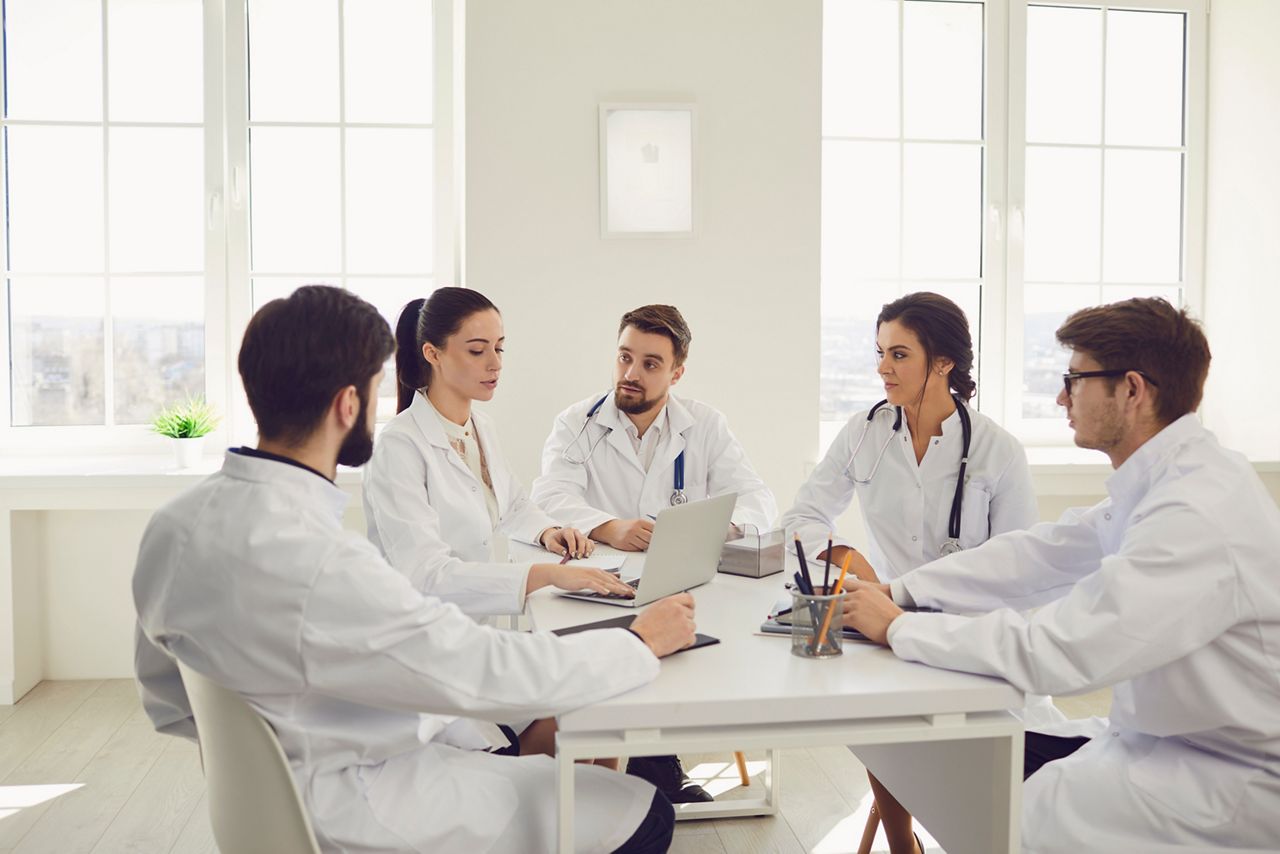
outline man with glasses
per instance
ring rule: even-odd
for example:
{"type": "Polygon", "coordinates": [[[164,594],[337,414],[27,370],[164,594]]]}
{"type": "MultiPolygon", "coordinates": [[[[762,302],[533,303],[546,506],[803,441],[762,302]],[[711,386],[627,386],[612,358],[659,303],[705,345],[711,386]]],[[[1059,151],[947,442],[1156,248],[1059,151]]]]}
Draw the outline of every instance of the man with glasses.
{"type": "Polygon", "coordinates": [[[1091,508],[1068,511],[1059,522],[996,537],[976,548],[928,564],[884,586],[857,582],[844,607],[847,622],[909,661],[1003,677],[1023,691],[1066,696],[1113,686],[1112,719],[1090,739],[1027,734],[1021,846],[1026,852],[1275,850],[1280,831],[1280,511],[1245,457],[1222,448],[1196,417],[1211,356],[1199,324],[1161,299],[1135,299],[1075,312],[1057,332],[1059,342],[1073,351],[1058,403],[1064,407],[1077,445],[1105,452],[1116,471],[1107,481],[1108,498],[1091,508]],[[902,613],[907,604],[935,607],[949,613],[902,613]]]}

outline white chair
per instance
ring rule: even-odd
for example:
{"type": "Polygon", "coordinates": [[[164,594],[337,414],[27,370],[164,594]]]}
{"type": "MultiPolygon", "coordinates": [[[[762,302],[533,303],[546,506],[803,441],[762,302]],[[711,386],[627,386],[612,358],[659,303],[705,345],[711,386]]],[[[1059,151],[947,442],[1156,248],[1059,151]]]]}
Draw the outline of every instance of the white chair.
{"type": "Polygon", "coordinates": [[[178,662],[178,666],[196,721],[207,788],[211,826],[220,852],[228,854],[320,854],[308,817],[297,790],[286,758],[272,729],[241,697],[178,662]]]}

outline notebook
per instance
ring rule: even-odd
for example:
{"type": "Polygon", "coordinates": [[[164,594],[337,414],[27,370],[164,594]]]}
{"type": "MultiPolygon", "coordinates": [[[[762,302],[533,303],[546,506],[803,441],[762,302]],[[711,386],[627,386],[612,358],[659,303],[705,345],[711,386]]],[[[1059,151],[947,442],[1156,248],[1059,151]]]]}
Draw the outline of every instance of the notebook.
{"type": "MultiPolygon", "coordinates": [[[[638,615],[634,614],[624,614],[622,616],[575,626],[561,628],[553,631],[553,634],[564,636],[588,630],[614,628],[628,628],[638,615]]],[[[695,638],[695,642],[690,646],[678,651],[680,652],[720,643],[720,639],[712,636],[699,633],[695,638]]]]}

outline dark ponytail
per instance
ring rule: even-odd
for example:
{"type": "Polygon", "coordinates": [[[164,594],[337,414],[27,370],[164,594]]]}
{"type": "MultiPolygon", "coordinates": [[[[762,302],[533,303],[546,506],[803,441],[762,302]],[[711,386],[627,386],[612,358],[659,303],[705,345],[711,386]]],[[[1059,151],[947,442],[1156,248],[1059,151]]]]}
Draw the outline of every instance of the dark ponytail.
{"type": "Polygon", "coordinates": [[[877,331],[884,322],[896,321],[912,331],[920,341],[925,352],[927,372],[932,372],[934,359],[940,357],[950,360],[954,365],[947,379],[950,387],[963,400],[970,400],[976,392],[976,384],[972,376],[974,358],[972,340],[968,322],[963,310],[950,299],[932,292],[917,292],[902,297],[883,306],[876,323],[877,331]]]}
{"type": "Polygon", "coordinates": [[[458,287],[441,287],[434,291],[429,298],[412,300],[403,308],[396,325],[396,343],[397,413],[402,412],[410,406],[416,391],[430,385],[431,367],[422,354],[423,344],[430,343],[441,349],[448,337],[456,333],[466,319],[477,312],[497,309],[490,300],[476,291],[458,287]]]}

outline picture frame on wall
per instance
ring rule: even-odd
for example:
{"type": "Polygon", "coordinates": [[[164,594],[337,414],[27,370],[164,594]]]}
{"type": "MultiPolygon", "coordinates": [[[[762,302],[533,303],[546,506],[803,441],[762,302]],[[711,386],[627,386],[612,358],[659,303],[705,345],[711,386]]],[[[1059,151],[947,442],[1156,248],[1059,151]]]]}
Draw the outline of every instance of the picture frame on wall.
{"type": "Polygon", "coordinates": [[[694,164],[696,109],[692,103],[601,103],[599,108],[601,236],[607,238],[661,237],[691,237],[694,232],[694,164]]]}

